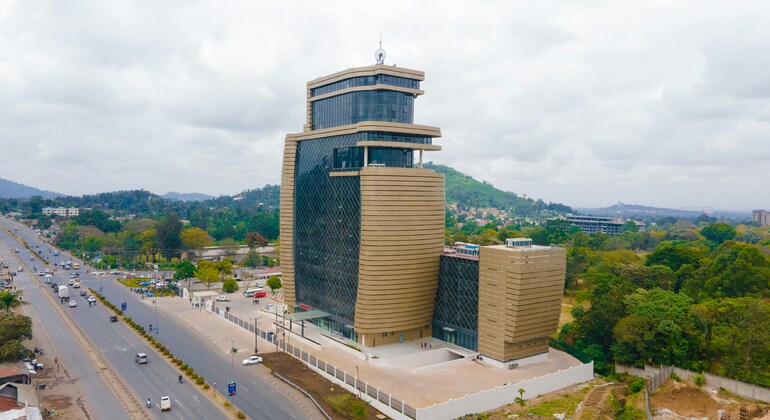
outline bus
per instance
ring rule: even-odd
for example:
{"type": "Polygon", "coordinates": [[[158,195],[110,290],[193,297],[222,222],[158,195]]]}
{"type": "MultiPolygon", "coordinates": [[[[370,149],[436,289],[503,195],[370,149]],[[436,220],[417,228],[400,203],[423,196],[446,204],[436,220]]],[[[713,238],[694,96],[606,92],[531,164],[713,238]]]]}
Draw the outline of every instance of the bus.
{"type": "Polygon", "coordinates": [[[80,266],[79,263],[75,262],[73,262],[72,265],[72,269],[77,270],[81,267],[80,266]]]}
{"type": "Polygon", "coordinates": [[[250,288],[245,291],[244,292],[244,296],[248,297],[257,298],[266,297],[266,291],[262,288],[250,288]]]}

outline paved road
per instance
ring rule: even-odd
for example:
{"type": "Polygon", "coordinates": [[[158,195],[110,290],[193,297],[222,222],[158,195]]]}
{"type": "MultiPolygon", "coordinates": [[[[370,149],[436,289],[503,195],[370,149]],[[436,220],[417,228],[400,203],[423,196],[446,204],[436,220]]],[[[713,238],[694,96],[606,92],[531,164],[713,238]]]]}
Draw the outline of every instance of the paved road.
{"type": "MultiPolygon", "coordinates": [[[[237,384],[238,393],[233,398],[233,403],[248,416],[254,419],[307,419],[307,415],[292,403],[290,399],[277,391],[250,367],[241,365],[240,361],[246,357],[247,353],[240,352],[231,356],[231,361],[219,354],[212,353],[204,342],[177,321],[159,311],[153,311],[152,308],[139,300],[140,296],[129,291],[112,278],[97,278],[89,274],[84,274],[85,269],[81,268],[81,282],[85,288],[92,287],[95,291],[102,287],[103,295],[116,305],[126,302],[128,308],[125,314],[141,325],[153,324],[159,328],[158,340],[164,344],[171,352],[181,358],[209,383],[218,383],[217,391],[226,396],[226,384],[233,379],[237,384]]],[[[17,234],[32,246],[39,244],[44,256],[48,256],[47,251],[50,246],[41,242],[41,238],[30,230],[6,219],[0,219],[0,224],[18,228],[17,234]]],[[[60,257],[51,257],[59,261],[70,259],[77,260],[63,253],[60,257]]],[[[194,388],[185,380],[184,388],[194,388]]],[[[73,312],[83,309],[87,311],[93,308],[75,308],[73,312]]],[[[240,347],[251,347],[241,343],[240,347]]]]}
{"type": "MultiPolygon", "coordinates": [[[[87,409],[92,418],[105,419],[128,419],[128,416],[116,398],[110,391],[103,379],[94,369],[89,360],[82,355],[82,349],[76,341],[68,332],[66,325],[42,294],[49,291],[31,285],[33,280],[29,278],[30,271],[26,270],[15,277],[14,284],[24,291],[24,299],[31,305],[37,316],[45,327],[46,333],[55,345],[56,349],[47,349],[46,355],[56,355],[65,366],[71,377],[76,378],[78,385],[88,397],[86,403],[87,409]]],[[[15,254],[12,249],[17,248],[16,242],[12,240],[5,231],[0,230],[0,250],[12,271],[16,271],[21,263],[17,255],[28,257],[29,253],[25,251],[19,254],[15,254]]],[[[35,330],[35,335],[41,332],[35,330]]]]}
{"type": "MultiPolygon", "coordinates": [[[[70,287],[71,299],[79,305],[73,309],[64,304],[63,307],[86,335],[91,342],[104,356],[115,371],[120,373],[121,379],[130,387],[138,401],[142,402],[149,398],[153,401],[152,418],[160,418],[159,403],[161,396],[171,396],[172,410],[163,414],[163,419],[210,419],[221,418],[225,415],[218,407],[202,394],[198,387],[189,383],[179,384],[177,380],[178,373],[176,369],[163,360],[157,353],[122,322],[114,323],[109,322],[110,312],[101,305],[89,307],[85,298],[79,295],[79,290],[70,287]],[[149,363],[141,365],[135,364],[134,357],[139,352],[149,354],[149,363]]],[[[49,301],[41,294],[48,293],[55,297],[53,289],[44,285],[40,277],[33,274],[32,266],[40,268],[40,260],[29,261],[29,251],[25,249],[18,254],[27,266],[17,286],[24,290],[24,295],[37,308],[42,308],[57,317],[49,301]]],[[[76,343],[75,355],[59,356],[60,360],[70,368],[74,361],[93,372],[93,368],[76,343]]],[[[58,339],[63,336],[72,340],[64,326],[49,334],[61,354],[63,348],[74,349],[69,343],[63,343],[58,339]]],[[[33,236],[31,232],[26,236],[20,227],[18,233],[32,247],[39,245],[46,257],[49,248],[33,236]]],[[[53,281],[64,285],[69,278],[69,272],[65,271],[55,275],[53,281]]],[[[22,250],[21,245],[7,235],[6,231],[0,231],[3,240],[22,250]]],[[[108,394],[117,403],[106,385],[102,384],[101,391],[108,394]]],[[[93,399],[98,403],[92,402],[91,406],[102,406],[102,396],[93,399]]],[[[37,311],[44,323],[48,326],[48,318],[37,311]]],[[[113,418],[108,416],[96,416],[96,418],[113,418]]],[[[123,411],[119,404],[119,411],[123,411]]]]}

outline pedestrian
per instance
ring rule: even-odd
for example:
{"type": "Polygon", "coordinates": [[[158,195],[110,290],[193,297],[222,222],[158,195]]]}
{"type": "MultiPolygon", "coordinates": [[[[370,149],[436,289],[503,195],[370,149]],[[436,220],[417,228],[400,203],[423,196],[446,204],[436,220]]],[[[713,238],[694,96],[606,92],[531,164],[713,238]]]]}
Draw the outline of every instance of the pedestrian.
{"type": "Polygon", "coordinates": [[[432,349],[432,343],[429,343],[429,349],[432,349]]]}

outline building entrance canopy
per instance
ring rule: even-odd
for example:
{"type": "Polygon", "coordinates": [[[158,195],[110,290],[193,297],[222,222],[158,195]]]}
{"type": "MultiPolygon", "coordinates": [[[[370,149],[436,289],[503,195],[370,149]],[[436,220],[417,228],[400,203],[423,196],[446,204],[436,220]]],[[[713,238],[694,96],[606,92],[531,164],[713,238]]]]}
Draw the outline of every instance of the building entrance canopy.
{"type": "Polygon", "coordinates": [[[301,312],[295,313],[288,316],[289,319],[293,321],[302,321],[306,320],[313,319],[325,318],[331,316],[330,314],[320,310],[310,310],[312,311],[301,312]]]}

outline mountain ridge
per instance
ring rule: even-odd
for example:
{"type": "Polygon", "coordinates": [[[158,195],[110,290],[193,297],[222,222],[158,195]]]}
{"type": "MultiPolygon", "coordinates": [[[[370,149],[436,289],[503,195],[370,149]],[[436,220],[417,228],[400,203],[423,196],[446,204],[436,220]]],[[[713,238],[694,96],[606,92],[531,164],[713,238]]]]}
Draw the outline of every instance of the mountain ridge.
{"type": "Polygon", "coordinates": [[[64,196],[64,194],[40,189],[16,182],[4,178],[0,178],[0,198],[29,198],[33,196],[41,196],[44,198],[55,198],[64,196]]]}

